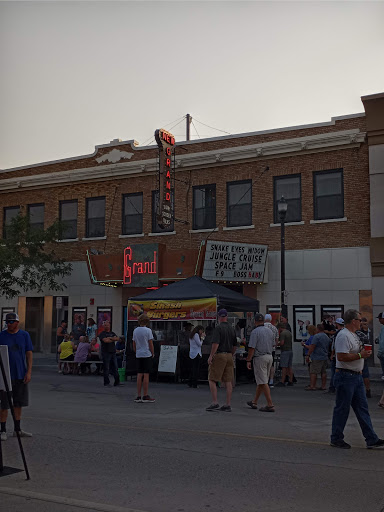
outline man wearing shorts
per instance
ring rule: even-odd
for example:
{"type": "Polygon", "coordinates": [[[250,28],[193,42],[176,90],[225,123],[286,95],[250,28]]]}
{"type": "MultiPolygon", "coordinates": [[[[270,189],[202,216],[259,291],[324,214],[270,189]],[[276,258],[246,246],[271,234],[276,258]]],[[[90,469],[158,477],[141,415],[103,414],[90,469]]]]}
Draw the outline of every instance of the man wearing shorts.
{"type": "Polygon", "coordinates": [[[311,361],[310,366],[310,385],[304,389],[312,391],[317,389],[316,385],[317,375],[321,375],[322,390],[326,391],[327,365],[328,361],[329,349],[331,342],[330,338],[325,334],[323,323],[317,325],[317,334],[313,337],[310,347],[309,345],[308,355],[311,361]]]}
{"type": "MultiPolygon", "coordinates": [[[[33,356],[32,354],[33,348],[30,336],[26,331],[19,329],[19,316],[15,313],[7,313],[5,320],[7,329],[0,332],[0,345],[6,345],[8,349],[13,401],[15,415],[14,436],[18,430],[20,437],[31,437],[31,434],[22,430],[20,425],[22,408],[28,406],[28,384],[31,380],[31,376],[33,356]]],[[[0,391],[0,403],[1,409],[0,413],[1,431],[1,441],[7,440],[6,426],[6,422],[8,414],[9,404],[7,393],[4,391],[0,391]]]]}
{"type": "Polygon", "coordinates": [[[234,378],[234,370],[233,355],[236,351],[237,341],[235,330],[227,321],[227,312],[224,308],[218,311],[218,317],[219,323],[214,330],[212,337],[212,341],[211,352],[208,361],[209,368],[208,375],[209,384],[212,397],[212,404],[205,409],[208,411],[213,411],[220,410],[226,412],[231,412],[232,383],[234,378]],[[226,389],[226,404],[220,407],[217,400],[217,382],[224,382],[226,389]]]}
{"type": "Polygon", "coordinates": [[[252,331],[248,347],[247,368],[251,371],[252,359],[255,378],[257,386],[254,400],[246,403],[253,409],[257,409],[257,404],[261,394],[265,395],[267,402],[267,406],[260,408],[260,412],[273,412],[275,411],[271,396],[270,388],[268,384],[270,371],[273,363],[273,358],[272,353],[275,340],[274,333],[268,327],[264,326],[264,316],[258,312],[255,316],[255,329],[252,331]]]}
{"type": "Polygon", "coordinates": [[[156,400],[152,398],[148,395],[149,377],[152,367],[152,363],[154,355],[153,336],[152,330],[149,328],[150,320],[146,314],[141,314],[138,318],[139,327],[136,328],[133,333],[133,348],[136,354],[137,378],[137,396],[134,401],[137,403],[152,403],[156,400]],[[143,390],[143,397],[142,394],[142,388],[143,390]]]}
{"type": "Polygon", "coordinates": [[[281,349],[280,362],[280,366],[282,369],[282,374],[281,381],[275,386],[280,387],[285,387],[285,382],[287,374],[289,378],[288,386],[293,386],[293,377],[292,362],[293,358],[292,343],[292,333],[286,328],[286,324],[279,323],[278,326],[280,333],[279,341],[278,345],[281,349]]]}

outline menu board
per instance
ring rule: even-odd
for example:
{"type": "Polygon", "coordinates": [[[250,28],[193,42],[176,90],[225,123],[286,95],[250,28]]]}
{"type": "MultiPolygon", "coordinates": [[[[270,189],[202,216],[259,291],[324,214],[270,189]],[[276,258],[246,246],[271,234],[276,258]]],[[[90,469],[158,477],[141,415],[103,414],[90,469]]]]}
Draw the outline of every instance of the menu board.
{"type": "Polygon", "coordinates": [[[158,373],[175,373],[176,371],[177,360],[178,350],[178,346],[168,345],[162,345],[160,351],[160,355],[158,367],[158,373]]]}
{"type": "MultiPolygon", "coordinates": [[[[0,353],[5,371],[5,375],[8,383],[9,390],[12,390],[10,372],[9,364],[8,347],[4,345],[0,345],[0,353]]],[[[0,391],[6,391],[6,389],[3,378],[3,375],[0,369],[0,391]]]]}

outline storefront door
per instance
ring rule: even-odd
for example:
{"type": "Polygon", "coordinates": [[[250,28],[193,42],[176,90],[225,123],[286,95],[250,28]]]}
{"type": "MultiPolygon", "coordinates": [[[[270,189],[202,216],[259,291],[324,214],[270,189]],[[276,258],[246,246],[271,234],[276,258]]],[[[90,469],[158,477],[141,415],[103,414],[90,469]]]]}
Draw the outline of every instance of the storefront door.
{"type": "Polygon", "coordinates": [[[43,323],[44,301],[44,297],[26,297],[26,309],[25,326],[25,330],[30,334],[34,349],[37,352],[41,351],[42,345],[43,323]]]}

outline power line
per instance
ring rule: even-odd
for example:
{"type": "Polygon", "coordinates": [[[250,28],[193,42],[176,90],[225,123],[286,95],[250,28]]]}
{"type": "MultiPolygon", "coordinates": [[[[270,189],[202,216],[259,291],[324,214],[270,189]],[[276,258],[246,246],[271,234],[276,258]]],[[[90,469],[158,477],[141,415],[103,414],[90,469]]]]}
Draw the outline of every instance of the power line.
{"type": "MultiPolygon", "coordinates": [[[[165,125],[164,124],[164,128],[165,128],[176,122],[176,124],[170,128],[168,129],[171,130],[179,124],[184,120],[186,116],[185,115],[172,122],[165,125]]],[[[142,145],[142,147],[148,145],[150,145],[155,139],[152,135],[151,137],[146,140],[142,145]],[[148,144],[148,141],[150,141],[150,143],[148,144]]]]}
{"type": "Polygon", "coordinates": [[[215,128],[210,126],[206,124],[201,122],[195,118],[194,118],[196,122],[197,122],[209,128],[226,134],[231,135],[231,133],[226,131],[215,128]]]}
{"type": "Polygon", "coordinates": [[[199,134],[193,121],[193,117],[192,119],[191,122],[192,120],[192,125],[193,125],[196,132],[200,140],[200,138],[201,138],[199,134]]]}

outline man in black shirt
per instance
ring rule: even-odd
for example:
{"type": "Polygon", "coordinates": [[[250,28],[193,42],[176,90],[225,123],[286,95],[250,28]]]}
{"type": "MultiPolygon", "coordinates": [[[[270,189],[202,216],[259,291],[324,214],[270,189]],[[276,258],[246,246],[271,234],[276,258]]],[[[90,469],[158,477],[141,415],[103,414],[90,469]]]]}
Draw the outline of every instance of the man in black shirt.
{"type": "Polygon", "coordinates": [[[116,354],[116,349],[115,342],[119,340],[119,338],[115,333],[111,331],[111,327],[109,322],[105,320],[103,327],[104,330],[100,333],[99,337],[101,344],[101,353],[103,362],[103,366],[104,386],[110,386],[109,374],[111,373],[115,379],[114,386],[120,386],[119,377],[116,354]]]}
{"type": "Polygon", "coordinates": [[[234,378],[234,369],[233,356],[237,347],[237,341],[234,328],[227,322],[227,310],[221,309],[218,313],[219,326],[218,324],[213,333],[212,339],[211,352],[208,361],[209,368],[208,379],[213,402],[206,410],[211,411],[220,410],[226,412],[231,412],[232,383],[234,378]],[[224,382],[226,389],[226,405],[220,407],[217,401],[217,382],[224,382]]]}

